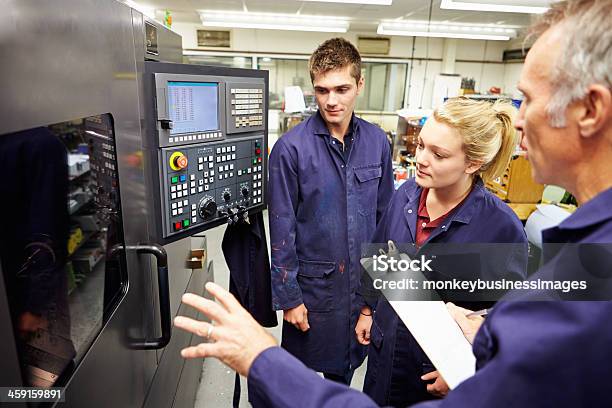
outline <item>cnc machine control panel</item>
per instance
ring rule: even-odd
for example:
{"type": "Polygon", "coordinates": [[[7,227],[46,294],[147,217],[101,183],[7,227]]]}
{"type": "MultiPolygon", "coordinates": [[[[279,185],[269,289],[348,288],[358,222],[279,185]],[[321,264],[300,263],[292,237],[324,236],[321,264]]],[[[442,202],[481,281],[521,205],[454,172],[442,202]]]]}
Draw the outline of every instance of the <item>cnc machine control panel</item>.
{"type": "Polygon", "coordinates": [[[263,163],[263,136],[254,139],[238,140],[229,143],[197,144],[176,149],[163,149],[166,164],[165,169],[165,206],[169,224],[169,233],[178,232],[229,215],[232,208],[250,208],[263,203],[264,170],[263,163]]]}
{"type": "Polygon", "coordinates": [[[265,78],[165,73],[155,73],[157,142],[158,150],[160,197],[160,207],[162,214],[162,234],[165,239],[201,231],[228,220],[237,219],[265,208],[266,202],[265,196],[267,167],[267,84],[265,78]]]}

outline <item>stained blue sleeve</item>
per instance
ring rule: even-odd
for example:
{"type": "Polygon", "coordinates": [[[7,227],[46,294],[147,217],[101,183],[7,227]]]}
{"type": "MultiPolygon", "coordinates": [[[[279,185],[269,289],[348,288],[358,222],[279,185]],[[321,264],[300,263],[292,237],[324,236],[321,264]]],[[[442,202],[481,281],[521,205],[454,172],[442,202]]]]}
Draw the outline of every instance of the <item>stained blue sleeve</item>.
{"type": "Polygon", "coordinates": [[[296,248],[296,214],[298,203],[299,188],[298,183],[297,158],[293,157],[281,139],[275,145],[270,155],[269,164],[269,217],[271,256],[271,280],[273,309],[278,310],[288,310],[303,303],[301,291],[297,281],[298,263],[296,248]]]}
{"type": "Polygon", "coordinates": [[[382,217],[390,202],[394,192],[394,179],[391,153],[389,143],[386,142],[386,136],[383,145],[381,160],[382,164],[382,177],[381,177],[378,191],[377,212],[377,226],[381,221],[382,217]]]}
{"type": "Polygon", "coordinates": [[[379,407],[367,395],[341,384],[327,380],[321,377],[283,349],[279,347],[272,347],[261,353],[255,360],[249,372],[248,379],[250,402],[254,408],[335,408],[339,407],[366,408],[379,407]]]}

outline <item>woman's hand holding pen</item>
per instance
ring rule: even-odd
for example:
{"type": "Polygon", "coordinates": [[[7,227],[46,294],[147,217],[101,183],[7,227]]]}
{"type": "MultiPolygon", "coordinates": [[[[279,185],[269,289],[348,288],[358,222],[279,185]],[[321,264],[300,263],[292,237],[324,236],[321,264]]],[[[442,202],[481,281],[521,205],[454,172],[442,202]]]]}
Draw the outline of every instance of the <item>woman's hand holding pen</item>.
{"type": "Polygon", "coordinates": [[[473,311],[459,307],[449,302],[446,305],[449,312],[461,329],[464,335],[471,345],[473,344],[474,338],[480,327],[484,321],[484,317],[477,315],[471,315],[473,311]]]}

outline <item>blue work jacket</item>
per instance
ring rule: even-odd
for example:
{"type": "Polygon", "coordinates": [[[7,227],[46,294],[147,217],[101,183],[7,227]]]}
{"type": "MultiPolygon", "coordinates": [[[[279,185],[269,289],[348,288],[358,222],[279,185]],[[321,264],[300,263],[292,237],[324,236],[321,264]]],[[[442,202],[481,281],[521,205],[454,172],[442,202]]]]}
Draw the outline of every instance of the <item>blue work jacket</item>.
{"type": "MultiPolygon", "coordinates": [[[[478,179],[466,199],[447,216],[444,223],[434,230],[428,239],[419,249],[415,248],[417,215],[422,188],[416,184],[415,179],[410,179],[400,187],[379,224],[372,240],[376,243],[383,243],[391,240],[408,250],[411,257],[417,257],[434,244],[508,243],[517,245],[493,247],[489,245],[477,249],[483,251],[496,251],[495,262],[478,261],[477,267],[465,260],[466,256],[462,253],[446,261],[451,264],[448,275],[459,277],[495,279],[522,280],[526,278],[527,257],[528,251],[526,235],[519,219],[505,203],[484,188],[482,181],[478,179]]],[[[414,338],[410,335],[390,304],[384,297],[379,297],[371,330],[371,344],[368,355],[368,365],[363,390],[380,405],[390,404],[394,400],[408,401],[412,403],[433,398],[426,390],[426,383],[420,379],[422,375],[435,369],[414,338]],[[392,391],[392,384],[397,382],[392,373],[402,371],[401,377],[404,381],[392,391]],[[400,324],[405,337],[401,343],[396,341],[400,324]],[[399,364],[395,364],[396,356],[404,356],[399,364]]],[[[474,247],[470,246],[463,250],[461,245],[452,245],[459,247],[460,252],[474,252],[474,247]]],[[[453,299],[455,303],[468,308],[472,305],[459,303],[453,299]]],[[[477,305],[478,310],[492,305],[477,305]]]]}
{"type": "MultiPolygon", "coordinates": [[[[609,391],[609,383],[612,376],[612,327],[609,323],[612,313],[612,301],[553,301],[559,295],[557,291],[548,291],[549,301],[542,301],[542,291],[527,291],[518,295],[514,290],[507,295],[508,299],[519,297],[524,301],[499,301],[477,334],[472,348],[477,359],[477,372],[449,393],[445,399],[417,404],[418,408],[539,407],[612,407],[612,395],[609,391]]],[[[330,408],[337,407],[369,408],[379,406],[366,395],[343,385],[324,380],[278,347],[273,347],[260,354],[251,367],[248,379],[254,407],[330,408]]],[[[558,226],[542,233],[544,243],[601,243],[609,245],[612,241],[612,189],[608,189],[582,206],[558,226]]],[[[574,263],[563,259],[572,251],[572,247],[562,248],[553,254],[547,254],[544,246],[546,264],[528,280],[548,279],[552,276],[581,276],[574,263]]],[[[609,275],[612,270],[612,254],[598,257],[598,272],[608,274],[598,285],[610,287],[609,275]]]]}
{"type": "Polygon", "coordinates": [[[382,215],[393,193],[393,177],[389,144],[383,131],[378,127],[353,116],[350,131],[352,138],[351,150],[347,158],[334,144],[340,143],[332,138],[321,116],[318,112],[291,130],[277,141],[271,153],[269,163],[269,217],[271,244],[272,299],[274,310],[287,310],[303,303],[308,310],[309,331],[301,332],[291,324],[283,323],[282,346],[314,370],[341,375],[362,363],[367,349],[356,342],[354,329],[362,303],[356,294],[362,276],[359,258],[362,243],[369,242],[375,230],[377,221],[382,215]]]}

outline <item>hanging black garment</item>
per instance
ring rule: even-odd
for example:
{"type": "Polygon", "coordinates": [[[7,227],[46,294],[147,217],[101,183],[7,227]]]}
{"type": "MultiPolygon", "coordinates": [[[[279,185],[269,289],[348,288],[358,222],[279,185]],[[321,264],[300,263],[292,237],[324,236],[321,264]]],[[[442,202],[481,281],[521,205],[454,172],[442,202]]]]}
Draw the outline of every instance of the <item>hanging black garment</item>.
{"type": "Polygon", "coordinates": [[[276,313],[272,308],[270,266],[262,212],[249,216],[249,223],[244,222],[228,225],[222,243],[222,248],[226,262],[230,271],[230,291],[261,325],[265,327],[274,327],[278,325],[276,313]]]}
{"type": "MultiPolygon", "coordinates": [[[[243,222],[228,225],[222,242],[222,248],[226,262],[230,271],[230,291],[251,314],[259,324],[265,327],[274,327],[278,324],[275,312],[272,308],[270,266],[262,212],[249,216],[249,223],[243,222]]],[[[240,399],[240,383],[239,374],[236,373],[232,407],[238,407],[240,399]]]]}

